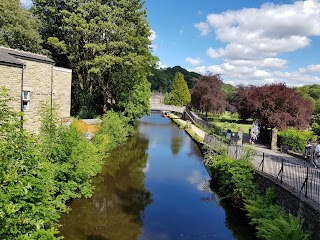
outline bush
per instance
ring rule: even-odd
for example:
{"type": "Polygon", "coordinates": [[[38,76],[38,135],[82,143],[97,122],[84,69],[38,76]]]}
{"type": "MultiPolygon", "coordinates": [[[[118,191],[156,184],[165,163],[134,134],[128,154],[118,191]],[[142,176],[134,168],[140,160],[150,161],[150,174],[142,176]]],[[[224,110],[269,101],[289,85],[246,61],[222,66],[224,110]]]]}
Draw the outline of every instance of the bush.
{"type": "Polygon", "coordinates": [[[303,153],[308,139],[312,139],[314,141],[316,140],[316,136],[313,135],[312,132],[306,131],[301,131],[291,128],[289,128],[285,130],[278,133],[279,140],[278,140],[281,145],[285,145],[289,147],[291,150],[299,153],[303,153]]]}
{"type": "Polygon", "coordinates": [[[248,154],[241,160],[235,160],[230,157],[225,155],[225,150],[221,148],[222,152],[217,152],[217,149],[210,149],[205,156],[205,160],[212,174],[212,180],[218,187],[219,193],[232,198],[238,205],[244,203],[244,208],[247,212],[248,217],[252,220],[250,223],[256,226],[257,234],[259,238],[268,240],[281,239],[291,239],[295,240],[302,239],[306,240],[310,238],[310,235],[302,230],[303,221],[299,217],[295,217],[287,213],[279,206],[274,204],[275,194],[271,189],[267,189],[266,194],[261,194],[256,183],[254,182],[253,167],[250,161],[252,154],[249,150],[248,154]]]}
{"type": "Polygon", "coordinates": [[[41,111],[42,124],[40,134],[36,136],[30,135],[21,128],[20,115],[11,110],[7,104],[9,100],[7,90],[1,88],[0,93],[0,199],[0,239],[62,239],[56,236],[58,232],[58,220],[61,213],[67,210],[66,202],[72,198],[87,197],[91,196],[92,191],[91,178],[99,172],[101,164],[110,151],[125,140],[134,129],[129,126],[126,118],[119,114],[112,112],[107,114],[103,119],[102,127],[97,140],[92,142],[87,141],[82,133],[78,132],[74,123],[69,127],[60,125],[55,109],[51,109],[49,104],[44,104],[41,111]],[[102,139],[107,141],[98,141],[102,139]]]}
{"type": "Polygon", "coordinates": [[[285,212],[280,206],[272,204],[275,198],[274,190],[268,189],[265,195],[258,195],[251,199],[246,200],[245,207],[248,216],[251,220],[250,224],[256,225],[257,232],[257,236],[262,239],[272,240],[275,239],[285,240],[290,239],[295,240],[306,239],[310,238],[309,234],[303,232],[302,230],[303,220],[298,217],[295,217],[290,214],[285,213],[285,212]]]}

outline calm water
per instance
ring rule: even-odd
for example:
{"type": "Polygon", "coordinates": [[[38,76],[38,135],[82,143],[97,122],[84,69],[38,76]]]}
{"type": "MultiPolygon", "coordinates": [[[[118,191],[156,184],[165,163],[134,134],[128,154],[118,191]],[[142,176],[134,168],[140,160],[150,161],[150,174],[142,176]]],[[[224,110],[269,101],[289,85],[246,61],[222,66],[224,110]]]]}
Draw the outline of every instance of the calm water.
{"type": "Polygon", "coordinates": [[[124,146],[113,152],[108,162],[104,167],[101,173],[94,179],[95,191],[91,199],[80,199],[72,201],[70,205],[72,210],[68,215],[64,215],[60,222],[63,226],[59,229],[66,240],[190,240],[215,239],[219,240],[238,239],[254,239],[252,228],[248,225],[243,212],[233,208],[225,201],[220,202],[217,196],[209,188],[209,176],[202,162],[202,156],[196,145],[187,134],[168,119],[162,117],[158,114],[153,114],[140,120],[137,134],[128,141],[124,146]]]}

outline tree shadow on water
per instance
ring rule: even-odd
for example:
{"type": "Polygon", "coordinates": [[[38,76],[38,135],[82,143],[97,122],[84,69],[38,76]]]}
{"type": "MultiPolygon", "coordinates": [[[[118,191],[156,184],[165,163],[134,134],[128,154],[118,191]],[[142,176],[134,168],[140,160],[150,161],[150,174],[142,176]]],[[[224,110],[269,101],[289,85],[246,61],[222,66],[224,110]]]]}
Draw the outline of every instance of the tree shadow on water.
{"type": "Polygon", "coordinates": [[[132,221],[134,222],[142,225],[143,216],[143,212],[146,207],[152,203],[152,194],[148,191],[145,189],[138,189],[130,187],[126,190],[116,189],[116,193],[119,198],[121,202],[121,207],[124,212],[131,215],[132,217],[132,221]]]}

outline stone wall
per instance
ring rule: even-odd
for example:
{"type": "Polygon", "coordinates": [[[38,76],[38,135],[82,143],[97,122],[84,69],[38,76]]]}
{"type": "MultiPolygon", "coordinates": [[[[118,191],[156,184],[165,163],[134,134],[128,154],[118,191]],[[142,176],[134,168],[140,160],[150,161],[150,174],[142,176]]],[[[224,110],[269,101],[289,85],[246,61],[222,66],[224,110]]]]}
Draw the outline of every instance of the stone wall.
{"type": "Polygon", "coordinates": [[[320,240],[320,205],[307,198],[290,188],[286,185],[276,181],[269,176],[259,172],[255,174],[255,179],[259,185],[261,189],[265,191],[266,189],[270,187],[274,188],[276,195],[276,203],[281,206],[294,216],[299,216],[303,218],[304,222],[303,229],[310,232],[312,240],[320,240]]]}
{"type": "Polygon", "coordinates": [[[52,73],[52,69],[53,65],[51,64],[33,61],[22,59],[18,59],[25,64],[25,67],[23,81],[23,91],[30,91],[30,105],[28,110],[24,110],[24,128],[28,131],[34,133],[38,133],[41,125],[39,118],[40,118],[39,113],[42,103],[45,103],[46,101],[50,102],[51,98],[51,89],[52,73]]]}
{"type": "Polygon", "coordinates": [[[58,104],[59,108],[58,109],[59,117],[64,118],[70,117],[71,99],[71,87],[72,71],[69,69],[54,67],[51,63],[29,60],[28,59],[15,57],[25,65],[23,71],[22,67],[16,67],[4,65],[0,65],[0,87],[4,86],[10,90],[9,94],[11,99],[9,106],[13,107],[13,111],[21,111],[21,91],[30,91],[30,97],[29,108],[23,111],[24,115],[23,117],[24,121],[23,125],[26,130],[32,133],[38,133],[40,128],[39,113],[42,103],[47,102],[45,101],[51,102],[51,95],[53,95],[53,101],[58,104]]]}
{"type": "Polygon", "coordinates": [[[71,101],[71,89],[72,71],[71,69],[67,69],[58,67],[54,67],[53,70],[53,101],[58,105],[58,109],[59,117],[62,118],[66,118],[70,117],[71,101]]]}
{"type": "Polygon", "coordinates": [[[22,68],[18,67],[4,65],[0,65],[0,88],[4,86],[5,87],[10,90],[9,91],[10,97],[12,101],[9,102],[9,106],[13,108],[15,112],[16,111],[20,111],[21,109],[21,86],[22,72],[22,68]]]}

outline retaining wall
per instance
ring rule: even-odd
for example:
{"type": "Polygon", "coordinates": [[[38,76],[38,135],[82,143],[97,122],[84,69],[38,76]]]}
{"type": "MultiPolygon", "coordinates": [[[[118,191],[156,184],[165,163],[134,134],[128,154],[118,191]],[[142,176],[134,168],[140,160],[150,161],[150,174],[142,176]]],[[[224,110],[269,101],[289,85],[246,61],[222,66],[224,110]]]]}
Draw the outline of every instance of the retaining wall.
{"type": "Polygon", "coordinates": [[[305,197],[286,185],[274,180],[273,178],[265,174],[259,172],[255,174],[255,179],[259,185],[261,189],[265,191],[266,189],[271,187],[275,190],[276,196],[276,203],[281,206],[294,216],[299,216],[303,218],[304,222],[303,229],[310,232],[312,240],[320,240],[320,205],[305,197]]]}

